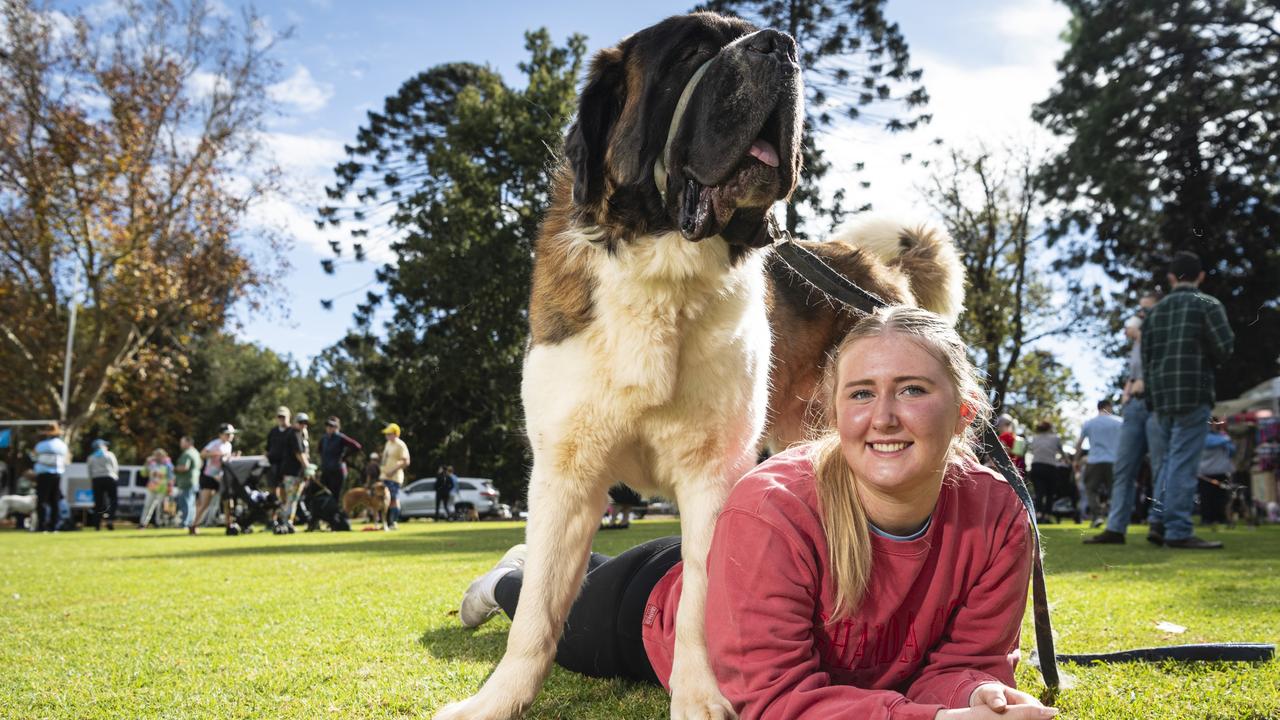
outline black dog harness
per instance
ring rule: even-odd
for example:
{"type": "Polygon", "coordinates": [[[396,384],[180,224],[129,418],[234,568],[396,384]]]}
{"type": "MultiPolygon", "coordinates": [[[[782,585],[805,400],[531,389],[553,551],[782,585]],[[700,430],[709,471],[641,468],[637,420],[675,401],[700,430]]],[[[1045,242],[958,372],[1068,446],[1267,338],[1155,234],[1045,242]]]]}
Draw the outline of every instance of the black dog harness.
{"type": "MultiPolygon", "coordinates": [[[[1024,481],[1011,462],[992,425],[986,421],[979,444],[984,453],[992,459],[1025,508],[1032,528],[1034,545],[1032,587],[1033,616],[1040,671],[1049,690],[1056,693],[1060,685],[1057,661],[1080,663],[1178,660],[1183,661],[1223,661],[1264,662],[1274,658],[1275,646],[1271,644],[1241,643],[1198,644],[1138,649],[1099,654],[1059,655],[1055,653],[1038,527],[1033,499],[1024,481]]],[[[767,216],[769,236],[774,240],[773,248],[790,270],[837,305],[865,314],[887,305],[883,299],[859,286],[833,269],[816,255],[794,242],[787,232],[779,228],[773,214],[767,216]]]]}

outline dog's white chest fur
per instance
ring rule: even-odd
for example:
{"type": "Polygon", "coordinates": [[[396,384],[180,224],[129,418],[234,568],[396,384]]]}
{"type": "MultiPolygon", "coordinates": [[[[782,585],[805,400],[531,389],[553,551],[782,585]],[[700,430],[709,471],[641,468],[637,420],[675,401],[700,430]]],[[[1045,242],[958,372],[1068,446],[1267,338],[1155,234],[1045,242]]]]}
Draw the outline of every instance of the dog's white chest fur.
{"type": "Polygon", "coordinates": [[[642,488],[669,487],[681,464],[703,465],[698,470],[738,464],[743,453],[753,447],[763,423],[769,353],[769,340],[762,261],[758,253],[730,267],[727,246],[718,237],[694,244],[672,233],[647,237],[621,247],[613,257],[584,241],[583,253],[590,253],[597,284],[593,293],[593,318],[585,330],[560,343],[534,346],[525,361],[523,391],[527,427],[536,454],[548,452],[562,471],[589,476],[605,469],[642,488]]]}

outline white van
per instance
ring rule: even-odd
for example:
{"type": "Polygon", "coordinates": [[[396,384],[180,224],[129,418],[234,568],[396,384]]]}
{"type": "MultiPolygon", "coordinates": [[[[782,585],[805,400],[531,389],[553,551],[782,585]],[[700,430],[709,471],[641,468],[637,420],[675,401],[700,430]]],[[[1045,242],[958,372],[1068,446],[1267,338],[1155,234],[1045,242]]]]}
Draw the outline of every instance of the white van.
{"type": "MultiPolygon", "coordinates": [[[[116,517],[140,519],[145,502],[147,479],[142,473],[144,466],[134,465],[119,465],[119,475],[117,481],[117,508],[116,517]]],[[[68,463],[62,482],[62,491],[71,509],[73,515],[92,512],[94,505],[92,482],[88,475],[86,462],[68,463]]]]}

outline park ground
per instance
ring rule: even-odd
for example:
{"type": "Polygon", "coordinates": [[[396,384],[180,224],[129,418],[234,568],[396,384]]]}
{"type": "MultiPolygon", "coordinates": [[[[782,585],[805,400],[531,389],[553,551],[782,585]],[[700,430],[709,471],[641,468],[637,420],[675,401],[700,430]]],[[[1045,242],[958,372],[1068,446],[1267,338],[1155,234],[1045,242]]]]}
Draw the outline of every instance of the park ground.
{"type": "MultiPolygon", "coordinates": [[[[413,523],[394,533],[353,532],[227,537],[215,532],[193,537],[167,530],[34,534],[5,530],[0,543],[0,718],[80,719],[207,718],[349,719],[428,718],[435,709],[478,688],[502,653],[509,622],[502,616],[476,631],[461,629],[455,613],[465,585],[523,537],[520,523],[413,523]]],[[[1280,527],[1244,528],[1203,533],[1228,544],[1225,552],[1177,552],[1149,546],[1135,527],[1126,546],[1082,546],[1083,525],[1045,527],[1049,591],[1060,652],[1091,652],[1189,642],[1240,641],[1275,643],[1280,635],[1280,527]],[[1171,635],[1156,628],[1160,620],[1186,627],[1185,633],[1171,635]]],[[[1280,718],[1280,661],[1263,664],[1066,666],[1075,684],[1056,699],[1066,719],[1280,718]]],[[[556,669],[527,718],[666,718],[667,697],[660,689],[625,682],[588,679],[556,669]]],[[[679,532],[675,520],[645,520],[627,530],[599,534],[595,549],[611,555],[643,540],[679,532]]],[[[1018,671],[1019,686],[1038,694],[1044,689],[1035,670],[1023,662],[1018,671]]],[[[1028,613],[1023,635],[1023,657],[1035,646],[1028,613]]]]}

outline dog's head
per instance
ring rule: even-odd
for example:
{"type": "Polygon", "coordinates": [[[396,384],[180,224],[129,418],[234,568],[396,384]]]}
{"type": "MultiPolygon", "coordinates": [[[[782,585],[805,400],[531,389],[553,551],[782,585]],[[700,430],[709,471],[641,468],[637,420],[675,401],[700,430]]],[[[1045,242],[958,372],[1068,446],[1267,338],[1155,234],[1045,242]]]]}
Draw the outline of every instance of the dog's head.
{"type": "Polygon", "coordinates": [[[676,229],[692,242],[718,235],[737,245],[761,245],[769,242],[764,219],[775,201],[790,197],[799,176],[803,94],[795,42],[789,35],[772,30],[759,30],[744,21],[708,12],[672,17],[596,54],[564,147],[573,179],[573,202],[580,218],[603,227],[623,227],[641,233],[676,229]]]}

